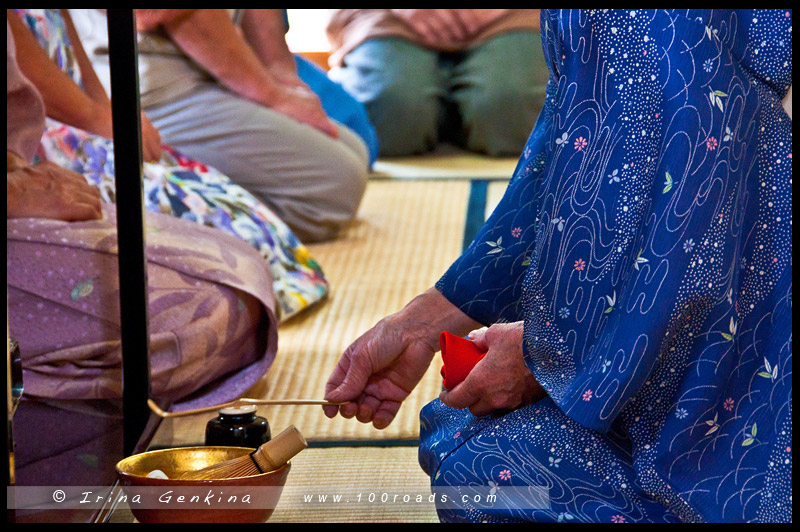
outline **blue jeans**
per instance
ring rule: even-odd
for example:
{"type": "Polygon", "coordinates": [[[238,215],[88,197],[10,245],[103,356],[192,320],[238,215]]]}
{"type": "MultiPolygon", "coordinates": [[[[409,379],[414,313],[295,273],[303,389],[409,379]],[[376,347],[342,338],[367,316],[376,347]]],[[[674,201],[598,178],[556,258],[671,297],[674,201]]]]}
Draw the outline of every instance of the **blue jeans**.
{"type": "Polygon", "coordinates": [[[343,66],[331,71],[330,76],[364,104],[378,134],[381,156],[395,156],[423,153],[432,149],[440,141],[451,142],[469,150],[496,156],[519,155],[543,105],[548,72],[544,59],[539,34],[531,31],[519,31],[498,36],[463,52],[441,53],[395,38],[368,40],[345,57],[343,66]]]}

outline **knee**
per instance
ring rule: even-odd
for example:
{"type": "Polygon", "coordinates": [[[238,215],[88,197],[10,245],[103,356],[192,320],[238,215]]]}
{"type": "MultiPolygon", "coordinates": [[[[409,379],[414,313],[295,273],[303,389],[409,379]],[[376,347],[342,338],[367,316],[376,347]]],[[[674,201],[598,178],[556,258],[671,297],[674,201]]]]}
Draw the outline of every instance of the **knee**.
{"type": "Polygon", "coordinates": [[[384,156],[396,156],[423,153],[432,150],[437,140],[438,114],[438,99],[433,89],[418,85],[405,80],[395,80],[387,85],[370,100],[364,103],[379,138],[380,154],[384,156]]]}
{"type": "Polygon", "coordinates": [[[535,123],[541,106],[537,101],[535,90],[529,86],[509,85],[487,87],[474,93],[473,97],[462,100],[461,105],[462,122],[467,133],[467,146],[470,150],[484,152],[492,156],[511,155],[519,155],[535,123]]]}
{"type": "Polygon", "coordinates": [[[331,190],[337,199],[335,203],[335,207],[338,211],[337,218],[341,218],[344,224],[348,223],[355,218],[366,189],[368,178],[368,167],[361,160],[349,162],[340,166],[337,172],[334,172],[331,177],[331,190]]]}
{"type": "Polygon", "coordinates": [[[355,218],[366,188],[368,177],[367,165],[354,158],[339,160],[325,176],[319,176],[324,182],[300,202],[288,207],[293,213],[286,215],[298,237],[306,243],[325,241],[337,237],[355,218]]]}

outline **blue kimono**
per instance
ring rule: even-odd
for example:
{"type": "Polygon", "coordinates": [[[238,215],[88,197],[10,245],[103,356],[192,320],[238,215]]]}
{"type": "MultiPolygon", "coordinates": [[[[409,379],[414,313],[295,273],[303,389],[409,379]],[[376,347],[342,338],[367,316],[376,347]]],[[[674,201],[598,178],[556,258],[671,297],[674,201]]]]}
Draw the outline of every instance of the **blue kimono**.
{"type": "Polygon", "coordinates": [[[421,412],[420,462],[435,487],[489,486],[497,495],[519,486],[545,486],[550,502],[542,509],[464,504],[457,508],[439,506],[441,520],[500,521],[791,521],[792,237],[792,124],[780,103],[792,81],[792,10],[542,10],[542,39],[551,74],[545,104],[503,199],[470,246],[437,283],[438,290],[467,314],[483,324],[524,320],[523,358],[550,397],[505,415],[479,418],[434,401],[421,412]]]}

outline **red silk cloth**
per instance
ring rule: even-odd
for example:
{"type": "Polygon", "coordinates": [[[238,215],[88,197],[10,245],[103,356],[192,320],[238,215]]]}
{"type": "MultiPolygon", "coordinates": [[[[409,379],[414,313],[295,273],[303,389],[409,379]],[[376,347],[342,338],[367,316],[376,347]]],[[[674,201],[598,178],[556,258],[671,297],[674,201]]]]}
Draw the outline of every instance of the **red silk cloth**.
{"type": "Polygon", "coordinates": [[[464,380],[473,368],[486,354],[486,352],[481,352],[472,341],[463,338],[445,331],[440,334],[440,344],[443,362],[444,364],[441,370],[441,374],[444,380],[444,387],[449,390],[464,380]]]}

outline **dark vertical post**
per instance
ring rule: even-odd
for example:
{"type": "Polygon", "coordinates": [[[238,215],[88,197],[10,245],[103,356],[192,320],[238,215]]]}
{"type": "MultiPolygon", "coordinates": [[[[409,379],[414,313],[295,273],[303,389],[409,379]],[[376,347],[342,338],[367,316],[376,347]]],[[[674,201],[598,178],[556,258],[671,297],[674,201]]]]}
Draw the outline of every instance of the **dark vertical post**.
{"type": "Polygon", "coordinates": [[[138,78],[137,44],[134,13],[132,9],[108,9],[109,54],[114,146],[120,294],[124,432],[124,451],[126,455],[132,453],[148,421],[149,413],[146,402],[150,393],[149,370],[149,349],[144,207],[143,202],[141,132],[138,78]]]}

